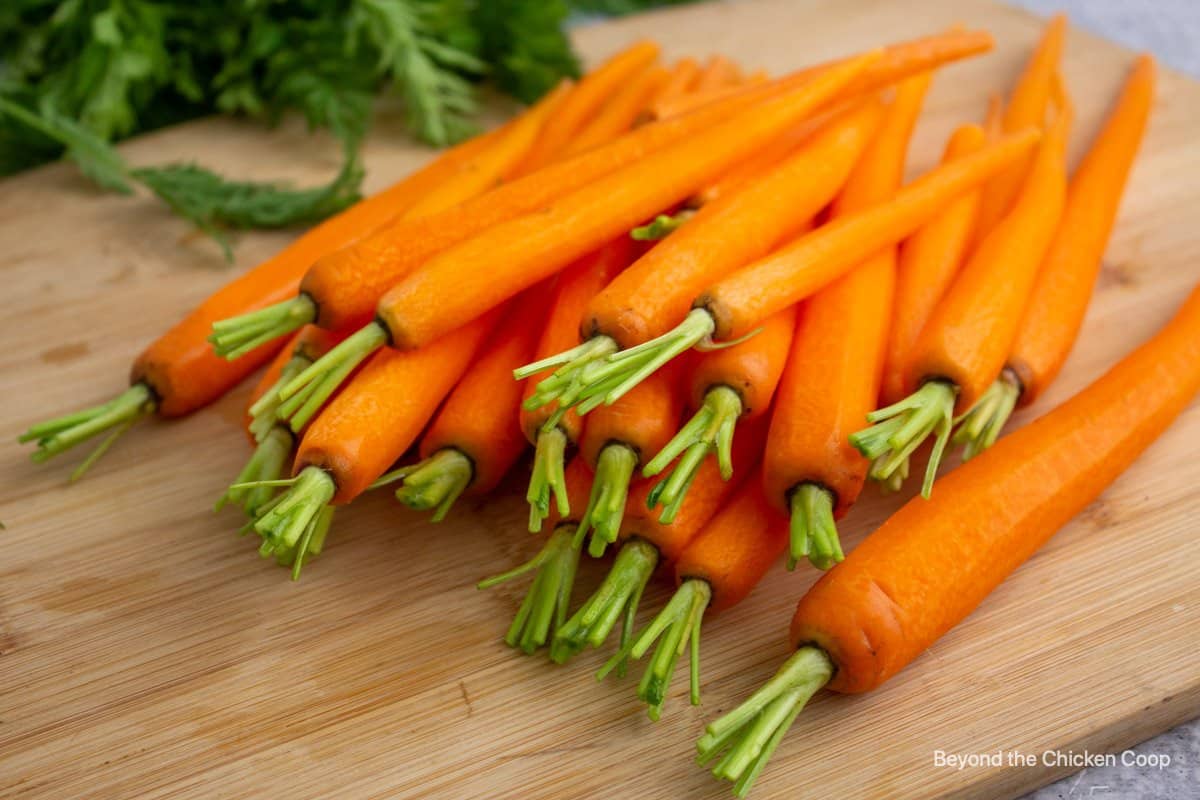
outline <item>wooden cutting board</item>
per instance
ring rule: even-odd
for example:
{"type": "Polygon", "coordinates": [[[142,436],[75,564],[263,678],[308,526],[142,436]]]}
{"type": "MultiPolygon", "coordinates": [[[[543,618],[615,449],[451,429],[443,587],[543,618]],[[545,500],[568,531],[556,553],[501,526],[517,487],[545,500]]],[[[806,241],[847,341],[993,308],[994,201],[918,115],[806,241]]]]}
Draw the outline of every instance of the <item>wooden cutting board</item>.
{"type": "MultiPolygon", "coordinates": [[[[706,623],[703,648],[704,705],[688,707],[684,676],[677,676],[664,720],[650,724],[633,695],[634,681],[597,683],[591,676],[606,654],[591,651],[564,668],[513,653],[499,641],[525,586],[478,592],[472,582],[532,555],[541,540],[524,532],[519,476],[492,498],[462,502],[449,521],[435,526],[379,493],[340,513],[328,548],[296,584],[235,533],[235,514],[212,515],[209,506],[249,452],[238,426],[246,388],[185,422],[145,425],[130,434],[79,485],[66,486],[69,463],[32,466],[11,439],[32,422],[105,399],[123,386],[126,365],[143,344],[230,275],[213,248],[150,200],[97,194],[68,166],[51,166],[0,183],[0,240],[3,412],[0,589],[0,795],[15,797],[429,798],[722,797],[727,791],[691,761],[701,725],[760,685],[787,654],[785,631],[793,604],[815,574],[774,572],[745,604],[706,623]]],[[[1112,751],[1200,713],[1199,516],[1200,405],[1194,404],[1124,477],[959,626],[889,685],[866,697],[821,696],[803,713],[759,782],[755,797],[1009,797],[1073,771],[1068,767],[937,769],[932,752],[1112,751]]],[[[936,81],[911,154],[914,171],[929,167],[953,125],[982,115],[987,95],[1006,89],[1040,31],[1037,19],[984,1],[905,3],[765,0],[683,8],[579,29],[578,45],[593,62],[641,35],[659,39],[671,56],[719,51],[775,72],[963,22],[995,33],[996,52],[945,71],[936,81]]],[[[1080,344],[1054,390],[1018,424],[1069,396],[1160,326],[1199,277],[1200,86],[1167,71],[1080,344]]],[[[144,136],[122,148],[137,164],[194,158],[227,172],[316,182],[336,168],[337,147],[292,125],[272,134],[248,124],[211,119],[144,136]]],[[[1064,69],[1080,112],[1072,151],[1077,155],[1118,86],[1131,54],[1073,30],[1064,69]]],[[[405,138],[398,114],[385,111],[367,151],[372,190],[429,157],[405,138]]],[[[900,503],[869,491],[844,528],[850,547],[900,503]]],[[[282,246],[285,234],[244,236],[237,263],[247,266],[282,246]]],[[[649,592],[642,610],[657,609],[667,595],[662,586],[649,592]]],[[[586,568],[580,585],[592,588],[599,572],[586,568]]]]}

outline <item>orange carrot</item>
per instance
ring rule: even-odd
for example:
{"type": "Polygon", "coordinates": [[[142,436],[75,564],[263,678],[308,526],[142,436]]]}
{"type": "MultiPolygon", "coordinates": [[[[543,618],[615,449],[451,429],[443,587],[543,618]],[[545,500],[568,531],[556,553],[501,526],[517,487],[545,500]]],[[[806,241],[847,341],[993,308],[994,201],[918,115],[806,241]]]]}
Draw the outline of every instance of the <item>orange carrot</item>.
{"type": "MultiPolygon", "coordinates": [[[[979,204],[979,192],[970,192],[954,201],[901,245],[899,256],[891,332],[888,338],[881,392],[884,404],[896,403],[905,395],[903,377],[905,361],[919,334],[962,264],[972,237],[979,204]]],[[[964,125],[955,130],[947,143],[942,164],[981,149],[986,139],[985,131],[976,125],[964,125]]]]}
{"type": "Polygon", "coordinates": [[[1074,343],[1083,320],[1132,161],[1140,143],[1154,98],[1155,64],[1150,56],[1139,57],[1111,114],[1070,181],[1061,221],[1039,272],[1003,372],[959,424],[953,441],[967,445],[963,456],[969,458],[993,444],[1015,406],[1031,404],[1058,373],[1074,343]]]}
{"type": "Polygon", "coordinates": [[[532,213],[498,224],[426,261],[420,269],[404,277],[381,297],[374,319],[282,390],[282,410],[295,426],[335,388],[349,369],[375,350],[386,345],[402,350],[420,347],[504,301],[526,287],[549,276],[658,211],[675,204],[799,120],[815,111],[877,56],[869,53],[793,91],[765,102],[605,176],[532,213]]]}
{"type": "Polygon", "coordinates": [[[539,368],[558,366],[553,377],[541,381],[531,402],[572,405],[581,399],[577,391],[592,386],[605,386],[603,374],[593,382],[581,382],[588,370],[599,365],[619,348],[637,346],[666,330],[687,312],[688,305],[700,288],[768,251],[781,240],[805,228],[811,219],[839,190],[882,116],[878,103],[866,103],[834,119],[807,144],[761,179],[703,208],[694,219],[651,250],[617,278],[590,303],[582,325],[583,344],[538,363],[539,368]]]}
{"type": "Polygon", "coordinates": [[[657,60],[660,48],[654,42],[640,41],[624,49],[596,69],[586,74],[558,113],[559,123],[544,132],[527,155],[522,172],[531,172],[549,163],[563,151],[571,140],[597,113],[600,108],[629,80],[657,60]]]}
{"type": "Polygon", "coordinates": [[[293,478],[269,483],[288,489],[261,509],[253,528],[264,538],[260,552],[292,565],[294,579],[307,556],[319,552],[329,525],[333,506],[347,504],[370,486],[409,448],[463,372],[497,320],[498,312],[489,313],[423,349],[406,352],[386,351],[373,358],[308,427],[300,443],[293,466],[293,478]]]}
{"type": "Polygon", "coordinates": [[[683,503],[667,524],[656,518],[650,507],[658,489],[645,482],[633,489],[628,500],[626,517],[621,527],[622,545],[609,572],[596,591],[559,629],[551,645],[550,658],[560,663],[579,653],[587,646],[598,647],[603,643],[620,617],[624,615],[620,650],[596,676],[601,678],[617,667],[623,672],[629,639],[640,598],[651,575],[659,564],[671,562],[681,554],[743,480],[761,447],[766,425],[759,419],[752,421],[737,445],[737,460],[741,466],[735,480],[725,480],[710,460],[692,475],[694,480],[689,502],[683,503]]]}
{"type": "Polygon", "coordinates": [[[724,55],[718,54],[709,58],[699,75],[693,90],[698,93],[703,93],[727,87],[736,86],[742,84],[742,72],[737,64],[724,55]]]}
{"type": "MultiPolygon", "coordinates": [[[[870,256],[850,272],[813,296],[807,305],[784,374],[764,458],[764,487],[770,503],[791,519],[789,568],[804,557],[822,570],[843,558],[835,522],[857,501],[869,464],[848,442],[848,435],[862,427],[864,418],[877,404],[895,285],[895,247],[887,247],[870,256]]],[[[892,198],[902,182],[908,145],[932,77],[928,73],[905,80],[899,87],[878,134],[854,170],[832,211],[835,220],[892,198]]]]}
{"type": "Polygon", "coordinates": [[[648,121],[653,118],[652,110],[657,104],[673,101],[694,91],[695,85],[700,73],[700,66],[694,58],[684,57],[674,64],[668,78],[658,89],[639,117],[642,122],[648,121]]]}
{"type": "Polygon", "coordinates": [[[670,75],[666,69],[657,65],[651,65],[644,68],[606,104],[599,110],[594,119],[585,126],[564,151],[566,155],[572,155],[606,143],[627,131],[642,112],[652,97],[666,81],[670,75]]]}
{"type": "MultiPolygon", "coordinates": [[[[571,508],[564,478],[564,459],[567,448],[578,444],[583,430],[582,418],[571,408],[558,415],[556,404],[542,405],[523,401],[520,413],[520,426],[526,437],[535,447],[534,463],[526,498],[530,505],[530,529],[537,531],[551,511],[551,498],[560,515],[568,514],[571,508]]],[[[560,276],[545,325],[533,356],[540,359],[556,354],[578,340],[578,324],[586,304],[628,264],[632,255],[632,242],[623,235],[576,262],[560,276]]],[[[514,370],[513,374],[518,378],[540,374],[535,361],[532,366],[514,370]]],[[[528,401],[533,391],[533,383],[523,387],[523,400],[528,401]]]]}
{"type": "MultiPolygon", "coordinates": [[[[533,571],[533,581],[505,637],[505,642],[530,654],[546,643],[565,621],[583,541],[578,529],[578,518],[564,515],[560,518],[551,510],[552,533],[543,548],[530,560],[511,570],[480,581],[476,588],[486,589],[533,571]]],[[[573,508],[580,509],[584,507],[592,480],[592,472],[582,458],[575,457],[565,469],[565,486],[573,508]]]]}
{"type": "Polygon", "coordinates": [[[890,200],[833,221],[797,239],[720,280],[697,298],[692,311],[674,328],[660,336],[584,367],[571,397],[588,408],[600,402],[612,402],[665,363],[694,346],[711,339],[731,340],[752,333],[763,320],[831,283],[866,258],[908,236],[957,197],[971,190],[1038,142],[1039,134],[1031,130],[1005,139],[934,170],[904,187],[890,200]]]}
{"type": "MultiPolygon", "coordinates": [[[[1057,228],[1063,208],[1066,183],[1064,148],[1071,115],[1065,108],[1042,141],[1018,201],[1009,214],[984,239],[948,289],[915,342],[904,375],[908,398],[867,415],[873,425],[851,436],[852,444],[874,462],[870,474],[876,480],[886,481],[906,472],[909,455],[929,436],[936,436],[921,492],[928,498],[944,448],[948,442],[956,408],[960,414],[970,408],[1002,371],[1040,267],[1057,228]]],[[[967,156],[950,164],[961,163],[975,156],[967,156]]]]}
{"type": "MultiPolygon", "coordinates": [[[[1000,120],[1000,132],[1011,133],[1032,126],[1041,126],[1054,93],[1055,79],[1061,58],[1067,23],[1065,15],[1057,14],[1046,25],[1040,41],[1013,90],[1000,120]]],[[[1031,157],[1021,160],[989,181],[983,189],[979,214],[977,242],[981,240],[1012,208],[1032,163],[1031,157]]]]}
{"type": "Polygon", "coordinates": [[[866,692],[879,686],[933,645],[940,637],[971,613],[998,585],[1119,476],[1173,421],[1200,389],[1200,291],[1193,292],[1173,319],[1156,335],[1073,398],[945,477],[937,499],[910,501],[813,586],[800,601],[790,626],[794,653],[772,679],[742,705],[711,724],[697,746],[703,762],[728,749],[713,774],[737,782],[735,790],[743,796],[805,703],[823,686],[842,693],[866,692]]]}

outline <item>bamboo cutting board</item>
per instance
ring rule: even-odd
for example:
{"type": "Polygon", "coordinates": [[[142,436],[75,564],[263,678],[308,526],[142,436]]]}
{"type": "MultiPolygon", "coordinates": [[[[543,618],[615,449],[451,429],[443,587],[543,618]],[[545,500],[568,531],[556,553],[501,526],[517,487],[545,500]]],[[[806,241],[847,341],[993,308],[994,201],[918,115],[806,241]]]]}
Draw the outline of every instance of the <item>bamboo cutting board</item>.
{"type": "MultiPolygon", "coordinates": [[[[791,607],[815,574],[774,572],[744,605],[705,623],[703,652],[704,706],[688,707],[681,673],[662,722],[650,724],[633,695],[634,679],[598,684],[590,675],[606,655],[590,651],[565,668],[517,655],[499,641],[525,585],[478,593],[472,582],[532,555],[541,540],[524,532],[519,475],[496,497],[462,503],[445,524],[432,525],[380,493],[340,513],[329,546],[295,585],[234,532],[235,514],[212,515],[210,505],[248,453],[239,425],[246,389],[181,423],[145,425],[128,435],[82,483],[67,487],[68,463],[34,466],[11,440],[33,421],[105,399],[123,386],[125,366],[146,341],[229,276],[212,249],[149,200],[98,195],[67,166],[52,166],[0,183],[0,240],[3,412],[0,589],[0,795],[14,797],[260,798],[721,797],[728,791],[691,762],[701,725],[746,696],[784,659],[791,607]]],[[[1009,797],[1073,771],[1068,767],[935,768],[932,753],[1119,749],[1200,713],[1200,536],[1199,405],[1194,404],[1125,476],[958,627],[890,684],[867,697],[821,696],[803,713],[758,783],[755,797],[1009,797]]],[[[996,52],[945,71],[936,81],[912,151],[913,170],[929,167],[954,124],[981,116],[988,92],[1006,89],[1040,30],[1034,17],[986,2],[763,1],[689,7],[580,29],[578,46],[593,61],[641,35],[657,38],[672,56],[719,51],[774,72],[963,22],[995,33],[996,52]]],[[[1160,326],[1199,277],[1200,86],[1167,72],[1078,350],[1036,415],[1077,390],[1160,326]]],[[[225,172],[316,182],[336,168],[337,147],[291,126],[275,133],[214,119],[145,136],[123,148],[137,164],[196,158],[225,172]]],[[[1079,109],[1074,155],[1094,130],[1130,59],[1126,51],[1076,31],[1069,36],[1065,71],[1079,109]]],[[[407,142],[397,115],[385,112],[367,151],[372,190],[411,169],[429,154],[407,142]]],[[[844,528],[850,547],[900,502],[868,492],[844,528]]],[[[249,265],[283,245],[286,235],[245,236],[238,249],[239,265],[249,265]]],[[[658,608],[667,595],[661,586],[648,593],[643,612],[658,608]]],[[[579,584],[592,588],[599,572],[586,568],[579,584]]]]}

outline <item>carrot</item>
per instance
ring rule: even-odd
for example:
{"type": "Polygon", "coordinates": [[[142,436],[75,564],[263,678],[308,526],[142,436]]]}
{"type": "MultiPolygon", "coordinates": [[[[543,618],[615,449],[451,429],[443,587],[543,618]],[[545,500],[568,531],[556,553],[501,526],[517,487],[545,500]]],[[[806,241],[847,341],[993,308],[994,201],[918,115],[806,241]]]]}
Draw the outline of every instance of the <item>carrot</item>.
{"type": "Polygon", "coordinates": [[[282,390],[282,410],[296,426],[332,391],[354,365],[378,348],[388,345],[401,350],[417,348],[506,300],[514,294],[548,276],[660,210],[672,206],[827,101],[837,90],[878,56],[869,53],[793,91],[760,104],[596,180],[537,211],[495,226],[433,257],[386,292],[377,305],[376,318],[282,390]]]}
{"type": "Polygon", "coordinates": [[[1136,61],[1112,112],[1071,179],[1060,224],[1043,262],[1002,374],[961,420],[952,440],[966,445],[964,456],[968,458],[993,444],[1015,406],[1031,404],[1056,377],[1074,343],[1082,323],[1132,162],[1144,132],[1154,96],[1155,62],[1145,54],[1136,61]]]}
{"type": "MultiPolygon", "coordinates": [[[[656,337],[687,312],[688,303],[703,286],[764,254],[788,236],[804,229],[808,222],[839,190],[877,125],[882,111],[877,103],[865,103],[841,115],[768,175],[701,209],[692,222],[661,242],[606,287],[589,305],[581,327],[584,343],[538,365],[559,367],[551,378],[540,381],[535,402],[573,405],[583,399],[578,392],[594,384],[586,379],[588,370],[600,365],[621,347],[633,347],[656,337]]],[[[603,386],[603,374],[595,380],[603,386]]]]}
{"type": "Polygon", "coordinates": [[[648,478],[658,474],[678,458],[678,462],[654,497],[655,502],[663,505],[667,516],[684,500],[695,473],[710,453],[715,453],[720,474],[727,480],[733,475],[732,446],[736,427],[743,421],[762,416],[769,409],[786,362],[796,326],[797,308],[791,307],[774,315],[765,322],[761,333],[744,342],[703,355],[692,370],[688,382],[693,416],[663,448],[644,466],[643,475],[648,478]]]}
{"type": "Polygon", "coordinates": [[[618,91],[597,113],[594,119],[589,122],[571,142],[564,152],[568,155],[576,154],[599,145],[605,144],[628,130],[643,111],[651,98],[666,81],[670,75],[666,69],[657,65],[649,65],[632,77],[629,83],[618,91]]]}
{"type": "MultiPolygon", "coordinates": [[[[480,589],[490,588],[532,571],[534,575],[531,585],[505,637],[505,642],[530,654],[546,643],[565,621],[584,538],[578,529],[578,518],[565,515],[552,517],[552,532],[543,548],[530,560],[512,570],[481,580],[476,587],[480,589]]],[[[565,469],[565,489],[571,500],[571,507],[583,509],[592,479],[592,472],[582,458],[575,457],[565,469]]]]}
{"type": "MultiPolygon", "coordinates": [[[[690,500],[677,509],[678,513],[667,524],[656,518],[651,508],[657,488],[645,481],[632,490],[627,503],[627,513],[620,532],[623,542],[610,570],[598,588],[570,619],[560,626],[551,644],[550,657],[561,664],[588,646],[599,647],[606,639],[619,619],[624,616],[620,649],[627,647],[639,601],[652,573],[659,564],[671,562],[679,556],[739,485],[761,447],[766,425],[755,419],[737,445],[738,462],[744,464],[734,481],[724,479],[714,463],[708,461],[694,473],[690,500]]],[[[601,678],[616,667],[623,674],[625,657],[619,653],[596,676],[601,678]]]]}
{"type": "Polygon", "coordinates": [[[413,509],[423,510],[434,509],[433,522],[441,521],[464,490],[478,495],[492,490],[526,449],[526,441],[521,428],[512,424],[521,402],[521,386],[511,381],[511,371],[532,356],[553,285],[534,287],[510,303],[502,318],[502,331],[483,346],[462,379],[456,384],[420,442],[420,462],[392,471],[375,482],[376,486],[403,481],[395,497],[413,509]]]}
{"type": "Polygon", "coordinates": [[[572,139],[594,117],[604,104],[628,81],[657,60],[660,50],[657,44],[647,41],[639,41],[619,52],[580,80],[576,89],[558,113],[558,124],[547,128],[527,154],[521,172],[531,172],[549,163],[565,150],[572,139]]]}
{"type": "Polygon", "coordinates": [[[493,141],[494,133],[472,139],[447,151],[420,170],[375,195],[365,199],[312,228],[279,253],[216,291],[139,355],[131,368],[130,388],[111,401],[31,427],[19,440],[38,442],[33,460],[42,462],[106,431],[111,433],[71,476],[77,480],[123,432],[141,419],[154,414],[166,418],[182,417],[216,400],[275,354],[281,344],[256,346],[234,365],[214,355],[207,340],[216,321],[251,312],[295,294],[302,275],[315,258],[352,242],[398,215],[493,141]]]}
{"type": "Polygon", "coordinates": [[[581,535],[593,529],[588,551],[595,557],[602,556],[607,546],[616,541],[625,510],[628,492],[636,470],[668,442],[679,421],[683,400],[677,384],[677,375],[672,371],[664,371],[625,396],[622,400],[592,415],[584,429],[579,452],[594,471],[595,475],[587,505],[579,524],[581,535]]]}
{"type": "Polygon", "coordinates": [[[724,55],[718,54],[709,58],[697,79],[693,91],[703,93],[727,87],[736,86],[742,84],[742,72],[737,64],[724,55]]]}
{"type": "Polygon", "coordinates": [[[1159,333],[1070,400],[945,477],[939,496],[928,502],[912,499],[858,546],[845,561],[824,575],[800,600],[791,624],[790,640],[796,651],[771,680],[739,707],[707,726],[707,732],[697,745],[703,762],[728,748],[713,774],[738,782],[734,791],[743,795],[808,699],[823,686],[840,693],[866,692],[883,684],[967,616],[1009,575],[1106,488],[1169,426],[1200,388],[1200,293],[1197,289],[1159,333]]]}
{"type": "Polygon", "coordinates": [[[285,492],[261,508],[253,527],[264,540],[260,552],[291,564],[295,580],[307,555],[318,553],[328,529],[333,506],[347,504],[364,491],[409,448],[463,372],[496,321],[499,312],[491,312],[423,349],[402,353],[389,350],[374,357],[308,427],[298,447],[291,479],[255,484],[235,484],[233,489],[267,485],[288,487],[285,492]]]}
{"type": "MultiPolygon", "coordinates": [[[[900,246],[891,331],[887,342],[881,392],[884,404],[896,403],[904,396],[903,375],[905,361],[919,334],[961,266],[972,237],[979,204],[979,192],[970,192],[954,201],[900,246]]],[[[986,140],[984,130],[976,125],[964,125],[955,130],[947,143],[942,163],[947,163],[980,149],[986,140]]]]}
{"type": "Polygon", "coordinates": [[[653,108],[660,103],[669,102],[686,95],[693,91],[700,74],[701,68],[695,59],[688,57],[683,57],[672,66],[668,79],[661,84],[639,116],[639,121],[644,123],[653,119],[653,108]]]}
{"type": "MultiPolygon", "coordinates": [[[[843,559],[835,521],[845,515],[860,493],[869,464],[846,440],[877,404],[894,296],[896,255],[892,245],[867,256],[857,267],[813,296],[808,302],[785,368],[764,460],[764,487],[768,498],[778,511],[791,516],[789,569],[804,557],[821,570],[843,559]]],[[[835,220],[892,198],[902,182],[908,145],[932,77],[927,73],[906,80],[899,86],[879,132],[852,173],[831,214],[835,220]]]]}
{"type": "MultiPolygon", "coordinates": [[[[1000,120],[1000,132],[1011,133],[1028,127],[1041,125],[1054,92],[1055,76],[1059,68],[1067,24],[1064,14],[1055,14],[1046,25],[1040,41],[1014,88],[1000,120]]],[[[1020,192],[1033,160],[1026,157],[996,176],[983,188],[978,221],[978,242],[1008,213],[1020,192]]]]}
{"type": "MultiPolygon", "coordinates": [[[[526,384],[523,389],[523,401],[520,413],[520,426],[526,437],[535,447],[534,463],[526,498],[530,505],[530,531],[537,531],[550,512],[552,497],[560,515],[569,514],[570,506],[564,475],[564,459],[567,448],[578,444],[583,428],[582,418],[571,408],[558,415],[556,404],[542,405],[528,402],[534,384],[526,384]]],[[[550,312],[535,350],[535,358],[542,359],[557,353],[578,339],[578,322],[587,303],[628,264],[632,254],[632,245],[628,237],[619,237],[566,269],[559,279],[550,312]]],[[[517,377],[538,374],[537,363],[513,371],[517,377]]]]}
{"type": "MultiPolygon", "coordinates": [[[[1066,108],[1043,139],[1021,194],[1011,212],[987,235],[952,283],[915,342],[905,372],[905,389],[912,393],[899,402],[872,412],[866,417],[874,425],[851,435],[851,443],[873,463],[870,476],[884,482],[905,471],[910,454],[930,435],[936,437],[921,491],[928,498],[956,414],[968,410],[1002,371],[1040,267],[1057,228],[1063,208],[1066,184],[1064,149],[1071,114],[1066,108]]],[[[967,156],[953,163],[961,163],[974,156],[967,156]]]]}
{"type": "Polygon", "coordinates": [[[831,222],[791,242],[720,280],[696,298],[693,308],[679,324],[662,335],[583,367],[572,398],[591,404],[614,401],[662,365],[692,347],[712,339],[733,340],[753,333],[763,320],[831,283],[870,255],[905,238],[957,197],[966,193],[1034,145],[1040,134],[1032,130],[1003,139],[969,156],[941,166],[904,187],[890,200],[831,222]]]}

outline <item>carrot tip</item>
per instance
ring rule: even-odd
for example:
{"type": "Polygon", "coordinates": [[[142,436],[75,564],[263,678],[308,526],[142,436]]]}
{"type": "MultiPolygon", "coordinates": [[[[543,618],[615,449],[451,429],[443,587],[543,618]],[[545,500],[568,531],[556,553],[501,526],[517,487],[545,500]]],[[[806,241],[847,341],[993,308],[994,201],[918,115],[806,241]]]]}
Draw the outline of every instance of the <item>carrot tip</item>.
{"type": "Polygon", "coordinates": [[[275,495],[274,488],[270,483],[277,481],[285,472],[294,443],[294,436],[286,427],[275,425],[259,442],[254,452],[237,476],[234,482],[222,495],[215,504],[214,511],[219,511],[227,504],[237,505],[248,517],[255,518],[259,511],[275,495]]]}
{"type": "Polygon", "coordinates": [[[438,522],[442,521],[456,500],[472,481],[474,474],[473,464],[465,454],[455,448],[449,447],[443,449],[416,465],[405,475],[402,487],[395,492],[396,498],[407,506],[417,510],[434,510],[431,521],[438,522]]]}
{"type": "Polygon", "coordinates": [[[300,569],[306,558],[321,551],[332,516],[332,509],[329,505],[336,491],[332,477],[322,469],[310,466],[301,471],[284,493],[262,508],[253,528],[263,539],[259,552],[265,557],[275,556],[280,564],[293,566],[293,580],[298,578],[300,569]]]}
{"type": "Polygon", "coordinates": [[[721,753],[726,753],[713,769],[714,777],[734,781],[734,792],[739,797],[744,797],[797,716],[811,697],[831,679],[834,666],[825,651],[813,646],[805,646],[800,648],[786,661],[773,678],[737,708],[708,725],[705,734],[697,743],[698,761],[705,764],[721,753]]]}
{"type": "Polygon", "coordinates": [[[557,512],[563,517],[570,513],[569,497],[566,488],[564,461],[567,444],[567,437],[560,427],[555,426],[548,429],[543,428],[538,434],[532,471],[526,499],[530,506],[529,529],[533,533],[541,529],[543,521],[549,516],[551,500],[555,502],[557,512]]]}
{"type": "Polygon", "coordinates": [[[639,241],[657,241],[667,237],[696,214],[695,210],[689,209],[684,209],[673,215],[661,214],[649,223],[632,229],[630,233],[632,239],[639,241]]]}
{"type": "Polygon", "coordinates": [[[641,595],[660,557],[657,548],[642,539],[630,539],[621,547],[610,571],[594,594],[555,633],[550,650],[550,658],[560,664],[582,651],[586,646],[599,647],[605,640],[619,619],[624,616],[621,647],[626,646],[641,595]]]}
{"type": "Polygon", "coordinates": [[[826,570],[844,558],[833,513],[834,497],[832,492],[818,484],[804,483],[797,487],[790,498],[790,548],[787,569],[792,570],[800,560],[808,559],[816,569],[826,570]]]}
{"type": "Polygon", "coordinates": [[[287,421],[293,431],[300,432],[330,397],[362,361],[387,344],[388,336],[382,325],[374,321],[348,337],[280,388],[279,393],[278,419],[287,421]]]}
{"type": "Polygon", "coordinates": [[[589,528],[593,531],[589,544],[588,554],[597,558],[603,556],[608,545],[616,541],[623,518],[630,483],[638,462],[638,455],[631,447],[614,441],[604,446],[598,457],[588,503],[579,524],[580,535],[584,536],[589,528]]]}
{"type": "Polygon", "coordinates": [[[154,412],[156,408],[155,397],[147,385],[139,382],[131,386],[119,395],[106,403],[66,415],[33,426],[18,438],[19,443],[36,442],[37,448],[30,458],[35,462],[41,463],[107,431],[108,435],[83,461],[72,474],[71,481],[77,480],[103,455],[122,434],[138,421],[154,412]]]}
{"type": "Polygon", "coordinates": [[[532,571],[536,573],[533,582],[503,640],[510,646],[517,647],[529,655],[547,642],[564,623],[583,542],[576,534],[576,527],[570,523],[558,526],[539,553],[527,562],[509,571],[480,581],[476,587],[480,589],[490,588],[532,571]]]}
{"type": "Polygon", "coordinates": [[[217,355],[228,360],[234,360],[264,344],[294,331],[315,320],[317,310],[313,301],[307,295],[301,294],[293,298],[252,312],[212,323],[213,332],[208,338],[217,355]]]}
{"type": "Polygon", "coordinates": [[[1012,372],[1007,369],[984,393],[971,409],[953,422],[957,428],[952,438],[953,444],[964,445],[963,460],[969,460],[994,444],[1015,408],[1021,393],[1020,382],[1012,372]]]}

